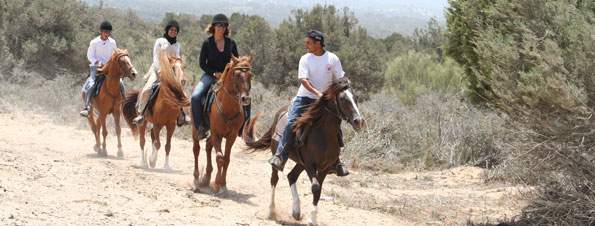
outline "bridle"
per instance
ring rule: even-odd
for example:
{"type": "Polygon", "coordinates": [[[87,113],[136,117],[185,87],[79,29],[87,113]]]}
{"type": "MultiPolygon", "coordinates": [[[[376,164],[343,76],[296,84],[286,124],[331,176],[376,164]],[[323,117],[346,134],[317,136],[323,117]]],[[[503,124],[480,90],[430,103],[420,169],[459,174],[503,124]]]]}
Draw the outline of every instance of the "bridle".
{"type": "MultiPolygon", "coordinates": [[[[226,116],[223,111],[219,103],[218,102],[217,98],[215,98],[215,102],[218,109],[223,118],[227,121],[228,126],[231,127],[231,125],[235,119],[236,119],[242,115],[243,115],[243,108],[241,102],[241,98],[239,88],[236,82],[234,80],[234,86],[236,90],[237,95],[236,96],[232,95],[226,88],[223,84],[223,89],[227,95],[239,105],[240,109],[240,111],[234,116],[231,119],[226,116]]],[[[245,66],[238,66],[231,68],[234,70],[241,70],[242,72],[246,72],[251,71],[251,67],[245,66]]],[[[239,77],[239,75],[235,75],[235,72],[232,78],[233,79],[235,79],[239,77]]]]}
{"type": "Polygon", "coordinates": [[[120,59],[121,57],[128,56],[129,58],[129,54],[125,53],[121,53],[116,56],[117,63],[119,67],[124,73],[124,74],[117,76],[111,76],[106,73],[106,78],[111,79],[113,79],[118,78],[118,79],[129,76],[132,72],[132,65],[131,65],[128,67],[126,67],[122,66],[122,62],[120,59]]]}
{"type": "MultiPolygon", "coordinates": [[[[327,111],[332,115],[336,117],[341,120],[349,121],[347,117],[341,110],[341,109],[339,106],[337,95],[336,95],[334,99],[334,101],[335,107],[337,112],[330,110],[325,104],[324,109],[327,111]]],[[[338,93],[341,93],[348,89],[346,89],[340,92],[338,93]]]]}

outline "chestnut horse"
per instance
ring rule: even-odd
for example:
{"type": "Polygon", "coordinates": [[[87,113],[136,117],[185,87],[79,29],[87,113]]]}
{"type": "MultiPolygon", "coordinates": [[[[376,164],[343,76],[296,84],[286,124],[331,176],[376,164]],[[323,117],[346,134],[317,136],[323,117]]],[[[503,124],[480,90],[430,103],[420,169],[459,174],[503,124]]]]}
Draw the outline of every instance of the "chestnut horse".
{"type": "MultiPolygon", "coordinates": [[[[207,163],[206,172],[200,184],[199,179],[198,158],[200,149],[199,140],[194,138],[193,148],[194,158],[194,188],[196,192],[199,186],[206,186],[210,184],[211,173],[213,169],[211,161],[211,151],[214,146],[216,153],[217,172],[215,181],[211,186],[212,192],[219,192],[222,187],[223,191],[227,190],[226,185],[226,175],[230,160],[231,149],[237,137],[238,132],[243,124],[244,120],[243,106],[250,104],[251,99],[250,94],[252,73],[251,68],[252,55],[246,56],[239,58],[232,55],[231,61],[227,64],[225,69],[217,83],[216,95],[215,99],[211,105],[211,110],[209,114],[210,126],[211,133],[206,142],[206,151],[207,163]],[[222,138],[226,138],[225,147],[225,154],[223,154],[221,147],[222,138]]],[[[192,122],[193,128],[193,137],[196,136],[197,131],[192,122]]]]}
{"type": "MultiPolygon", "coordinates": [[[[160,53],[160,66],[161,70],[158,75],[161,83],[160,89],[154,102],[151,109],[147,109],[148,111],[146,121],[153,124],[151,136],[152,142],[152,152],[149,159],[150,167],[154,168],[156,163],[158,150],[160,149],[161,145],[159,137],[159,133],[165,125],[167,133],[165,148],[166,154],[164,168],[170,170],[169,161],[169,156],[171,148],[171,139],[175,129],[176,121],[181,108],[190,105],[190,100],[183,91],[183,87],[186,82],[183,60],[179,57],[169,56],[162,50],[160,53]]],[[[146,169],[147,165],[144,148],[145,142],[145,131],[148,123],[138,126],[131,122],[138,115],[135,106],[141,90],[131,90],[127,95],[122,105],[124,116],[133,133],[140,135],[140,166],[146,169]]]]}
{"type": "MultiPolygon", "coordinates": [[[[321,192],[323,182],[331,167],[339,158],[340,147],[338,138],[342,120],[347,121],[357,132],[362,126],[364,121],[357,107],[357,98],[347,78],[335,79],[323,94],[294,124],[296,131],[309,126],[309,132],[305,135],[304,143],[296,149],[296,146],[289,147],[290,157],[296,164],[287,177],[293,194],[293,217],[297,220],[301,219],[300,202],[295,181],[305,169],[312,185],[313,201],[312,211],[310,215],[309,223],[316,226],[317,206],[321,192]]],[[[274,140],[272,136],[275,132],[278,123],[285,123],[288,105],[278,111],[270,128],[258,141],[253,141],[252,134],[254,134],[254,124],[257,119],[258,115],[246,126],[247,131],[244,137],[247,146],[252,150],[264,150],[269,147],[274,155],[279,142],[274,140]]],[[[272,193],[270,207],[271,217],[275,207],[275,188],[279,179],[277,170],[272,166],[272,174],[270,182],[272,187],[272,193]]]]}
{"type": "MultiPolygon", "coordinates": [[[[128,77],[132,80],[136,79],[137,73],[131,62],[130,57],[125,49],[123,50],[116,48],[114,52],[103,67],[99,69],[99,75],[105,75],[106,77],[99,88],[99,92],[94,99],[94,103],[89,110],[89,116],[87,119],[92,131],[95,134],[96,142],[94,149],[99,155],[107,156],[106,145],[106,137],[108,133],[106,129],[106,118],[108,114],[112,114],[115,124],[118,143],[118,148],[117,157],[123,157],[122,144],[121,145],[120,109],[120,105],[122,101],[122,97],[120,87],[120,79],[124,77],[128,77]],[[99,136],[101,127],[103,129],[102,133],[103,141],[100,148],[100,138],[99,136]],[[93,108],[97,109],[99,114],[95,122],[93,108]]],[[[84,101],[86,94],[82,92],[83,99],[84,101]]]]}

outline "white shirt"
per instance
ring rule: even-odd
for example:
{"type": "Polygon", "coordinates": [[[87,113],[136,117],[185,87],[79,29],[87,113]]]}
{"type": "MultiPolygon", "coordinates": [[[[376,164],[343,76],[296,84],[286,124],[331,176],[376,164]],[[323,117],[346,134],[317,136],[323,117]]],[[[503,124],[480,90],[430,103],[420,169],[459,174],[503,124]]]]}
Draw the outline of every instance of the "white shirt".
{"type": "Polygon", "coordinates": [[[94,66],[96,61],[97,61],[104,65],[114,52],[117,47],[115,40],[110,37],[106,40],[102,40],[100,35],[91,41],[87,53],[87,57],[90,62],[90,66],[94,66]]]}
{"type": "MultiPolygon", "coordinates": [[[[345,73],[342,68],[339,58],[334,54],[326,50],[322,56],[317,56],[311,53],[308,53],[302,56],[299,62],[298,79],[308,78],[313,87],[321,92],[326,91],[331,83],[333,76],[338,79],[343,77],[345,73]]],[[[308,97],[314,99],[319,99],[316,95],[308,90],[302,85],[300,85],[297,96],[308,97]]]]}
{"type": "Polygon", "coordinates": [[[179,41],[172,45],[166,39],[162,37],[163,38],[158,38],[155,43],[153,55],[153,65],[154,69],[158,72],[160,71],[159,54],[159,50],[164,50],[168,55],[179,57],[180,47],[179,41]]]}

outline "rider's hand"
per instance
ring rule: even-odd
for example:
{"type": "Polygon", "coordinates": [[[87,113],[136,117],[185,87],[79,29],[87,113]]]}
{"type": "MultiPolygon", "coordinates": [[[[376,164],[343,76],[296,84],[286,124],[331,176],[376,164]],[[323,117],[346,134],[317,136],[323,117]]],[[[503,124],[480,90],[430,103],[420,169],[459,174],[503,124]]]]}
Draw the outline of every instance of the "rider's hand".
{"type": "Polygon", "coordinates": [[[317,92],[316,94],[318,98],[320,98],[324,95],[320,92],[317,92]]]}

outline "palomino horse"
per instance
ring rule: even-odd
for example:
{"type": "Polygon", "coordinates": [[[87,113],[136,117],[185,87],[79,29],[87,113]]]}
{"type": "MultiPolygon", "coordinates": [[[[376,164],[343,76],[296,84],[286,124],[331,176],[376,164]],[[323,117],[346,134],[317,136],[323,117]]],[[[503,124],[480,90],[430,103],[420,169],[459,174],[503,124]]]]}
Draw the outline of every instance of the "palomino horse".
{"type": "MultiPolygon", "coordinates": [[[[151,136],[153,142],[151,155],[149,161],[151,168],[155,167],[158,151],[161,146],[159,135],[161,129],[165,126],[167,131],[167,135],[165,148],[166,154],[164,166],[165,169],[172,169],[169,165],[169,156],[171,148],[171,139],[175,129],[176,119],[182,107],[190,105],[190,100],[186,95],[183,90],[186,80],[184,70],[184,65],[180,57],[168,56],[163,50],[160,54],[160,66],[161,70],[158,75],[161,86],[156,98],[151,109],[147,109],[149,113],[146,118],[147,122],[151,122],[153,125],[151,136]]],[[[145,146],[145,131],[147,127],[147,123],[137,126],[131,122],[137,115],[135,105],[137,101],[140,90],[131,90],[128,94],[122,105],[124,116],[133,133],[140,135],[140,143],[141,155],[140,166],[146,169],[147,165],[145,158],[144,144],[145,146]]]]}
{"type": "MultiPolygon", "coordinates": [[[[100,90],[96,97],[94,99],[94,103],[89,112],[88,122],[96,138],[96,143],[93,149],[100,155],[107,156],[106,145],[106,137],[108,133],[106,129],[106,118],[108,114],[112,114],[114,119],[118,143],[118,150],[117,155],[122,158],[123,154],[121,141],[120,112],[120,105],[122,101],[122,97],[120,87],[120,78],[125,77],[129,77],[132,81],[137,77],[137,72],[132,63],[126,49],[122,50],[116,48],[114,52],[103,67],[99,69],[100,73],[98,75],[105,75],[106,78],[101,85],[100,90]],[[103,140],[102,146],[100,148],[100,139],[99,135],[101,127],[103,130],[102,132],[103,140]],[[97,109],[99,114],[95,122],[93,108],[97,109]]],[[[86,93],[82,94],[84,101],[86,93]]]]}
{"type": "MultiPolygon", "coordinates": [[[[290,158],[297,163],[287,176],[292,191],[293,199],[293,216],[296,220],[300,220],[300,202],[296,186],[296,182],[302,171],[306,170],[312,184],[313,202],[309,223],[316,225],[317,206],[320,196],[323,182],[333,163],[338,160],[340,149],[338,137],[342,120],[349,122],[356,131],[362,128],[364,121],[357,107],[357,97],[351,88],[349,80],[345,77],[333,81],[322,97],[315,102],[294,124],[297,131],[308,126],[310,131],[305,135],[304,143],[296,149],[295,146],[290,147],[290,158]]],[[[286,114],[288,106],[284,106],[276,113],[274,121],[269,130],[257,141],[253,141],[251,135],[244,135],[247,146],[253,150],[263,150],[269,147],[274,155],[279,142],[272,138],[278,123],[285,123],[286,119],[282,120],[282,116],[286,114]]],[[[273,166],[271,179],[272,195],[270,206],[271,216],[274,210],[275,188],[279,179],[277,171],[273,166]]],[[[254,134],[254,125],[258,115],[247,126],[247,134],[254,134]]]]}
{"type": "MultiPolygon", "coordinates": [[[[214,146],[216,151],[217,172],[215,182],[211,187],[213,192],[219,192],[220,188],[226,189],[226,179],[227,169],[230,162],[231,149],[237,137],[238,132],[244,122],[243,106],[250,104],[251,99],[250,94],[252,73],[251,68],[252,55],[246,56],[239,58],[232,55],[232,60],[228,63],[217,84],[216,95],[215,100],[213,101],[209,115],[211,135],[206,142],[206,151],[207,163],[206,172],[200,184],[199,181],[198,158],[200,149],[199,140],[194,139],[193,149],[194,157],[194,181],[195,191],[197,191],[199,186],[206,186],[210,184],[211,173],[213,169],[211,161],[211,151],[214,146]],[[225,147],[225,154],[223,154],[221,147],[222,138],[226,138],[225,147]]],[[[193,128],[193,137],[196,136],[197,131],[192,122],[193,128]]]]}

